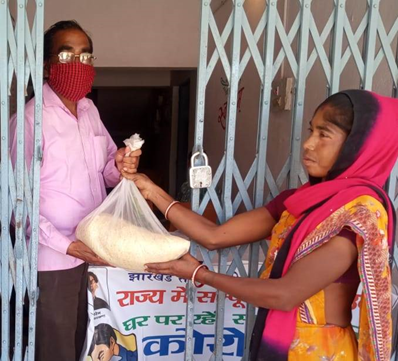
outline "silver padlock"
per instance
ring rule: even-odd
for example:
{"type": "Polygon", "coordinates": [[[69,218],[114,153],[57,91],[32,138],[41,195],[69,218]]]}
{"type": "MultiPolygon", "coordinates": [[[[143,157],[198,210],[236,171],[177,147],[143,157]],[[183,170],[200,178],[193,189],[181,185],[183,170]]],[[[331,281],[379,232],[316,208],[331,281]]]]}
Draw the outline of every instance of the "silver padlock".
{"type": "Polygon", "coordinates": [[[191,160],[191,167],[189,173],[190,183],[190,187],[195,189],[206,188],[210,187],[212,180],[212,170],[208,163],[208,158],[206,154],[201,152],[197,152],[192,155],[191,160]],[[206,165],[200,166],[194,166],[195,157],[203,156],[204,161],[206,165]]]}

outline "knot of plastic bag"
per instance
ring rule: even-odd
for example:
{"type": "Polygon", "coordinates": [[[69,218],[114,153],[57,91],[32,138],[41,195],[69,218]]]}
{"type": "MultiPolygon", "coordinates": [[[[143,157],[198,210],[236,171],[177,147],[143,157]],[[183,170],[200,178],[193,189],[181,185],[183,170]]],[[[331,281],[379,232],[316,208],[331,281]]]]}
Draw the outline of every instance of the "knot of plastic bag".
{"type": "Polygon", "coordinates": [[[135,133],[129,138],[124,140],[124,144],[129,147],[130,147],[131,151],[127,154],[124,156],[128,156],[133,152],[141,148],[145,141],[141,138],[139,134],[135,133]]]}

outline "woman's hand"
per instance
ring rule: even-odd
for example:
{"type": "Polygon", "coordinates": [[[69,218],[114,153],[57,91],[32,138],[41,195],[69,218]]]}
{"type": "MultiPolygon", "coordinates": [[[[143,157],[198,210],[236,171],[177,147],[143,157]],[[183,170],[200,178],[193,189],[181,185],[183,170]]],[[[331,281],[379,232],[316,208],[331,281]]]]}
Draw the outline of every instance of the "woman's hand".
{"type": "Polygon", "coordinates": [[[151,263],[145,265],[146,271],[157,274],[163,274],[172,275],[181,278],[187,279],[191,279],[194,271],[200,264],[198,260],[189,254],[186,254],[178,260],[161,263],[151,263]]]}
{"type": "Polygon", "coordinates": [[[145,175],[141,173],[130,174],[122,171],[122,175],[126,178],[133,181],[145,199],[150,199],[150,196],[153,189],[156,185],[145,175]]]}

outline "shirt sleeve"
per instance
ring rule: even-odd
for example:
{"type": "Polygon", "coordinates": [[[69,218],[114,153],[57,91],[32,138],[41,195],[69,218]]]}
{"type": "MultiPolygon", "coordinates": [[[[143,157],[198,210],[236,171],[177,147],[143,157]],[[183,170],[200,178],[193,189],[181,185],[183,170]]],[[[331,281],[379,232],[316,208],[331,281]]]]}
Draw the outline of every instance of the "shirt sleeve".
{"type": "Polygon", "coordinates": [[[40,215],[39,226],[40,229],[39,234],[39,243],[43,245],[47,246],[63,254],[67,254],[68,246],[73,242],[67,237],[62,234],[57,230],[53,224],[44,217],[40,215]]]}
{"type": "MultiPolygon", "coordinates": [[[[39,216],[39,243],[49,247],[61,253],[66,254],[68,248],[72,241],[57,230],[54,225],[41,215],[39,216]]],[[[25,156],[27,169],[30,170],[33,154],[34,137],[33,132],[33,119],[29,116],[25,114],[25,156]]],[[[10,120],[10,148],[11,160],[14,168],[15,168],[17,155],[16,116],[14,115],[10,120]]],[[[29,237],[31,233],[31,229],[30,225],[27,229],[27,234],[29,237]]],[[[43,146],[44,144],[44,137],[43,139],[43,146]]]]}
{"type": "Polygon", "coordinates": [[[286,209],[284,205],[284,201],[295,192],[295,189],[289,189],[291,190],[286,190],[280,193],[280,194],[267,204],[266,203],[265,207],[270,213],[274,220],[278,222],[282,214],[286,209]]]}
{"type": "Polygon", "coordinates": [[[114,142],[109,133],[101,121],[102,126],[104,134],[107,139],[107,153],[108,155],[106,164],[103,171],[103,175],[106,186],[112,188],[116,186],[120,181],[120,173],[116,166],[115,161],[115,157],[117,150],[116,144],[114,142]]]}

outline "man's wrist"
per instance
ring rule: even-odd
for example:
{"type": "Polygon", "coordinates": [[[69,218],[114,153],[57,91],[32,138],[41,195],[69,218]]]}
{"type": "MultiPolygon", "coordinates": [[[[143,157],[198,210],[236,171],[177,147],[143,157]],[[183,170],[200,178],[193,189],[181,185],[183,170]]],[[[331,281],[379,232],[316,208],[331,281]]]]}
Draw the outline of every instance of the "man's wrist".
{"type": "Polygon", "coordinates": [[[76,242],[71,242],[68,247],[66,251],[67,256],[68,255],[71,255],[71,252],[73,252],[74,244],[76,242]]]}

